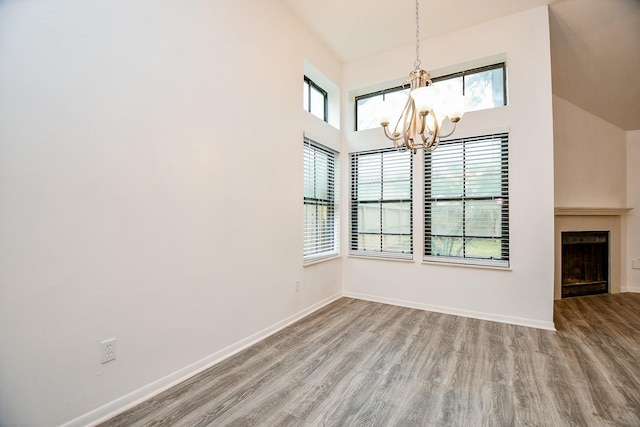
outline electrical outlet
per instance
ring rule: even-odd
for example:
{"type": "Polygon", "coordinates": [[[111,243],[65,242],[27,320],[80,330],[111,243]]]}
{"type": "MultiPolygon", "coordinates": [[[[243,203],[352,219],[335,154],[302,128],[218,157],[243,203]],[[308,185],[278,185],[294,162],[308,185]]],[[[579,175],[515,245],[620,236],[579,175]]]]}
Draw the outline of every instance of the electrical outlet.
{"type": "Polygon", "coordinates": [[[296,280],[295,283],[295,290],[297,293],[300,289],[300,285],[299,280],[296,280]]]}
{"type": "Polygon", "coordinates": [[[112,338],[101,342],[101,363],[103,364],[113,360],[116,358],[116,339],[112,338]]]}

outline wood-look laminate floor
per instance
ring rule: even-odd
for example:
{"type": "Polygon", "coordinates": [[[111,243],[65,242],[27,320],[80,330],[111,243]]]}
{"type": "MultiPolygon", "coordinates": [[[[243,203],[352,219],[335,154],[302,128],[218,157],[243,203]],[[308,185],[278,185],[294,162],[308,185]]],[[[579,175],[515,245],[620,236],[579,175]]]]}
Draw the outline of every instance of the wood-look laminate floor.
{"type": "Polygon", "coordinates": [[[561,300],[555,302],[555,332],[478,320],[345,298],[340,299],[265,340],[169,390],[115,417],[102,426],[446,426],[640,426],[640,294],[615,294],[561,300]]]}

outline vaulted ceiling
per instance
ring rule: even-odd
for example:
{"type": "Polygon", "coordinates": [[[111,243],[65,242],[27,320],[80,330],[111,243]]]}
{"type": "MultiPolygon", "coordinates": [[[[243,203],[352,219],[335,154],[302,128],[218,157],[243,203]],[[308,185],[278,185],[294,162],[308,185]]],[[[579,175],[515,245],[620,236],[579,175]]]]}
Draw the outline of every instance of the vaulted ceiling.
{"type": "MultiPolygon", "coordinates": [[[[436,34],[455,30],[543,5],[549,4],[553,92],[560,97],[625,130],[640,130],[640,0],[420,0],[420,34],[423,39],[436,34]]],[[[413,42],[415,35],[415,2],[411,0],[281,0],[344,63],[413,42]]]]}

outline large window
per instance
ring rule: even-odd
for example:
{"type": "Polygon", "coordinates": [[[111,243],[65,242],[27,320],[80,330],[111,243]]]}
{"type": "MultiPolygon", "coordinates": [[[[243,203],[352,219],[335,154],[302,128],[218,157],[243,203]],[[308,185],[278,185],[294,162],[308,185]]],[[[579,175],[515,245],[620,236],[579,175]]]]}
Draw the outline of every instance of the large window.
{"type": "Polygon", "coordinates": [[[355,255],[407,259],[412,259],[413,255],[412,201],[413,159],[410,151],[401,152],[394,149],[380,150],[354,153],[350,154],[351,166],[351,232],[350,253],[355,255]]]}
{"type": "Polygon", "coordinates": [[[408,87],[398,87],[390,88],[385,90],[356,97],[356,131],[370,129],[380,127],[380,121],[379,112],[384,102],[388,104],[391,111],[397,111],[399,115],[407,100],[410,91],[408,87]]]}
{"type": "MultiPolygon", "coordinates": [[[[447,93],[460,93],[465,95],[468,103],[466,111],[473,111],[503,106],[507,104],[505,64],[499,63],[484,67],[466,70],[432,79],[432,86],[440,88],[447,93]]],[[[409,95],[409,88],[400,86],[356,97],[356,130],[362,130],[374,128],[380,126],[378,115],[383,101],[387,103],[390,109],[399,115],[409,95]]]]}
{"type": "Polygon", "coordinates": [[[425,168],[425,260],[501,266],[506,267],[509,261],[508,156],[508,134],[499,134],[470,138],[442,141],[436,151],[424,154],[425,168]]]}
{"type": "Polygon", "coordinates": [[[337,153],[305,137],[304,142],[304,257],[304,263],[316,261],[320,259],[337,255],[336,193],[336,161],[337,153]]]}
{"type": "Polygon", "coordinates": [[[326,91],[306,76],[304,76],[303,87],[303,108],[324,121],[328,121],[328,95],[326,91]]]}

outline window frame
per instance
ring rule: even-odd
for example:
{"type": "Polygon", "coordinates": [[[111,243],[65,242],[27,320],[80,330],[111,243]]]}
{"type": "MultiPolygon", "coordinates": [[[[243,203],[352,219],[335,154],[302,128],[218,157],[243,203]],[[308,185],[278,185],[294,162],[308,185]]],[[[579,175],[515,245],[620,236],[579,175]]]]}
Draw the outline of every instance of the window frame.
{"type": "Polygon", "coordinates": [[[304,75],[303,83],[306,83],[308,87],[307,92],[307,104],[304,110],[328,123],[328,92],[308,77],[309,76],[304,75]],[[319,117],[311,111],[311,105],[312,103],[311,98],[311,94],[312,88],[318,92],[322,95],[323,99],[323,117],[319,117]]]}
{"type": "Polygon", "coordinates": [[[339,255],[339,228],[338,213],[339,173],[338,168],[339,156],[338,152],[305,136],[303,140],[303,187],[306,187],[306,179],[312,179],[314,191],[314,197],[305,194],[306,190],[303,188],[303,204],[304,208],[303,225],[303,265],[311,264],[326,259],[335,257],[339,255]],[[319,221],[315,221],[316,227],[313,234],[317,237],[313,240],[314,246],[311,250],[307,250],[307,219],[306,206],[326,206],[329,226],[319,228],[319,221]],[[318,186],[317,177],[318,177],[317,152],[327,156],[327,185],[327,198],[316,197],[315,190],[318,186]],[[314,153],[313,158],[313,165],[311,165],[310,155],[307,149],[314,153]],[[325,232],[329,237],[318,237],[325,232]],[[322,248],[329,243],[329,249],[322,248]]]}
{"type": "Polygon", "coordinates": [[[503,92],[503,101],[502,106],[507,105],[507,96],[506,73],[506,67],[505,62],[498,63],[466,70],[461,71],[453,73],[443,76],[432,78],[431,77],[432,83],[435,83],[460,77],[462,77],[462,85],[463,95],[467,94],[466,93],[465,81],[464,77],[484,72],[493,70],[502,69],[502,76],[503,74],[502,84],[504,89],[503,92]]]}
{"type": "Polygon", "coordinates": [[[478,265],[482,266],[508,268],[510,264],[509,205],[509,133],[498,133],[473,137],[453,139],[441,142],[439,148],[453,144],[463,144],[463,154],[462,159],[463,169],[461,178],[462,182],[463,194],[459,197],[433,197],[431,193],[433,172],[431,154],[425,151],[424,158],[424,243],[423,262],[443,262],[457,264],[478,265]],[[466,148],[469,143],[488,141],[500,139],[500,194],[477,196],[467,196],[466,162],[467,162],[466,148]],[[501,204],[500,217],[500,236],[474,236],[467,234],[467,201],[484,201],[494,200],[501,204]],[[432,234],[431,203],[435,201],[462,201],[462,235],[457,235],[432,234]],[[466,256],[466,239],[501,239],[501,258],[485,258],[466,256]],[[463,256],[454,256],[434,255],[431,250],[432,246],[431,239],[435,236],[458,238],[462,239],[463,256]]]}
{"type": "Polygon", "coordinates": [[[366,99],[371,98],[382,95],[384,101],[384,97],[388,94],[399,92],[405,90],[409,88],[409,84],[405,84],[396,86],[358,96],[355,97],[354,107],[355,111],[355,121],[354,125],[355,131],[359,131],[358,126],[358,114],[359,106],[358,101],[366,99]]]}
{"type": "MultiPolygon", "coordinates": [[[[502,74],[503,98],[501,106],[506,106],[508,101],[507,92],[507,83],[506,62],[501,62],[479,67],[468,69],[445,75],[431,78],[432,83],[436,83],[460,77],[462,78],[462,94],[465,95],[466,90],[464,77],[484,72],[498,69],[502,69],[502,74]]],[[[383,99],[388,94],[408,89],[409,85],[407,81],[402,85],[396,86],[361,95],[356,96],[354,100],[355,117],[354,128],[355,131],[359,131],[358,126],[358,108],[360,100],[366,99],[382,95],[383,99]]]]}
{"type": "Polygon", "coordinates": [[[414,260],[414,229],[413,225],[414,219],[413,211],[414,205],[413,199],[414,195],[414,159],[410,151],[400,152],[394,148],[379,149],[350,153],[350,227],[349,254],[353,256],[370,257],[385,259],[414,260]],[[398,153],[407,156],[409,176],[407,180],[409,187],[409,196],[405,198],[384,199],[384,154],[398,153]],[[381,155],[380,174],[380,198],[376,200],[370,200],[362,201],[358,199],[358,193],[360,189],[358,181],[358,160],[369,155],[381,155]],[[383,231],[383,209],[385,204],[409,203],[409,233],[391,233],[383,231]],[[359,217],[358,213],[360,205],[366,205],[378,203],[380,207],[380,233],[364,233],[359,231],[359,217]],[[400,252],[384,250],[384,236],[408,236],[410,247],[408,252],[400,252]],[[380,235],[380,250],[371,250],[361,249],[359,243],[359,237],[364,234],[375,235],[380,235]]]}

